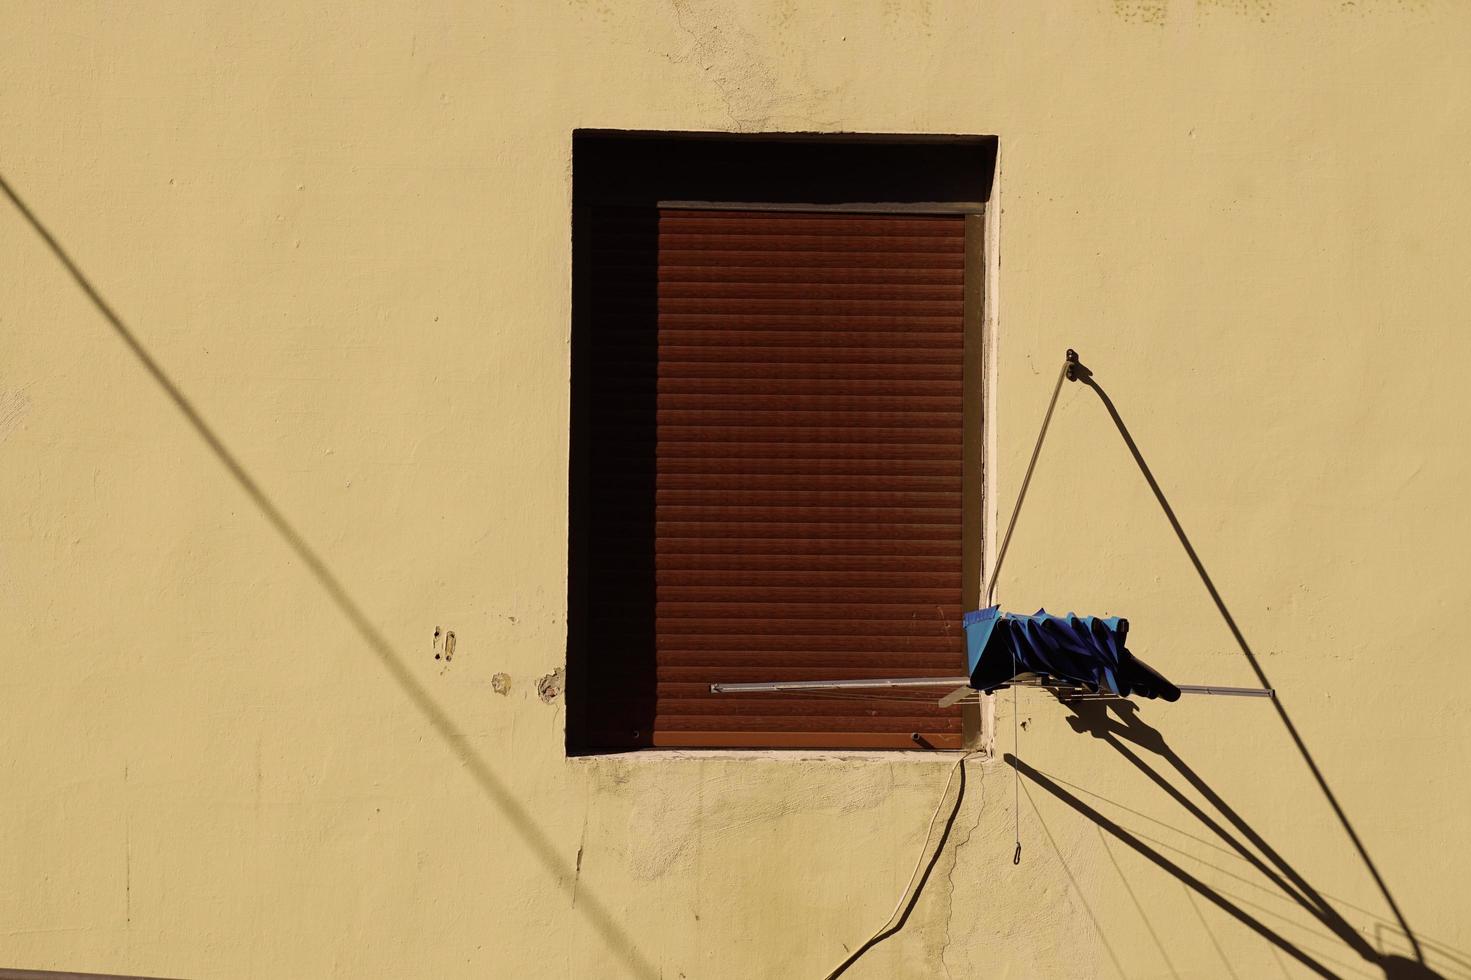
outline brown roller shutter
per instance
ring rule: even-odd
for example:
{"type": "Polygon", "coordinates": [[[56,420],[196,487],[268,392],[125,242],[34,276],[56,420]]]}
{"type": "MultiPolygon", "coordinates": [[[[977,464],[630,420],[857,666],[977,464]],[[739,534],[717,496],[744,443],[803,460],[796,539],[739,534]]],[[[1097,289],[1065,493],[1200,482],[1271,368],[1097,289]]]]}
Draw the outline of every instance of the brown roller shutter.
{"type": "Polygon", "coordinates": [[[962,445],[965,222],[960,216],[603,208],[588,215],[586,303],[589,355],[581,413],[587,438],[585,602],[586,685],[579,689],[581,736],[589,747],[701,746],[913,747],[912,732],[939,748],[961,745],[961,713],[921,698],[884,696],[711,695],[711,682],[958,674],[962,661],[962,445]]]}

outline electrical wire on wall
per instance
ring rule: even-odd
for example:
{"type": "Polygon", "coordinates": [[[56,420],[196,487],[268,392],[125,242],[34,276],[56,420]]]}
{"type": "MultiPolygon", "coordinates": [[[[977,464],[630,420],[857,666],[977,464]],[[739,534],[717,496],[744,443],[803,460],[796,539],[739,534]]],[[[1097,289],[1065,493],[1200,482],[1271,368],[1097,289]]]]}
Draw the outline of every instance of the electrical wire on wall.
{"type": "Polygon", "coordinates": [[[951,769],[945,785],[928,825],[923,846],[914,869],[893,910],[880,928],[826,976],[825,980],[836,980],[869,950],[903,928],[919,899],[931,873],[943,852],[964,800],[966,779],[964,764],[977,750],[972,750],[962,755],[951,769]],[[939,839],[926,862],[926,855],[930,850],[930,840],[957,773],[961,776],[955,801],[939,839]]]}
{"type": "MultiPolygon", "coordinates": [[[[880,929],[827,976],[826,980],[835,980],[866,952],[902,927],[916,904],[930,873],[941,854],[964,798],[964,764],[975,752],[963,754],[952,768],[926,832],[925,847],[893,911],[880,929]],[[926,865],[925,856],[936,823],[957,772],[961,774],[960,789],[942,835],[926,865]],[[920,885],[915,889],[916,878],[920,885]]],[[[1069,349],[1051,396],[1000,547],[996,563],[983,592],[987,606],[992,603],[996,585],[1062,386],[1078,356],[1069,349]]],[[[1013,766],[1013,800],[1015,839],[1013,864],[1020,864],[1022,848],[1020,839],[1019,766],[1013,766]]],[[[1014,757],[1019,760],[1019,705],[1016,685],[1012,685],[1014,757]]],[[[895,695],[891,691],[881,696],[893,700],[895,695]]],[[[1013,654],[1013,674],[1016,667],[1013,654]]]]}

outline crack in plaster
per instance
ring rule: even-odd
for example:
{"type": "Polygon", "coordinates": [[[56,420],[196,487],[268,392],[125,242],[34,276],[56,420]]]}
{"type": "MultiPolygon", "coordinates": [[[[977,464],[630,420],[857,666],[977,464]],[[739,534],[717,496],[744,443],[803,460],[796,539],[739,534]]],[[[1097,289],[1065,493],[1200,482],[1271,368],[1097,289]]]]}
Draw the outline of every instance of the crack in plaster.
{"type": "Polygon", "coordinates": [[[667,56],[676,63],[693,59],[710,78],[734,131],[751,132],[772,129],[777,115],[796,120],[806,127],[832,128],[833,122],[817,120],[814,111],[816,106],[833,95],[836,89],[819,89],[807,81],[797,82],[794,94],[779,94],[780,76],[763,54],[761,41],[730,19],[727,12],[739,8],[717,3],[703,3],[698,0],[670,0],[675,27],[691,40],[692,53],[667,56]]]}
{"type": "Polygon", "coordinates": [[[959,865],[960,852],[969,842],[980,825],[986,801],[984,792],[985,774],[984,767],[978,767],[976,774],[977,783],[975,791],[979,797],[974,805],[975,819],[967,830],[964,838],[958,841],[952,849],[950,865],[945,875],[947,890],[946,906],[943,921],[944,925],[938,960],[947,977],[952,975],[946,959],[952,941],[951,926],[954,918],[955,900],[955,887],[954,875],[959,865]]]}

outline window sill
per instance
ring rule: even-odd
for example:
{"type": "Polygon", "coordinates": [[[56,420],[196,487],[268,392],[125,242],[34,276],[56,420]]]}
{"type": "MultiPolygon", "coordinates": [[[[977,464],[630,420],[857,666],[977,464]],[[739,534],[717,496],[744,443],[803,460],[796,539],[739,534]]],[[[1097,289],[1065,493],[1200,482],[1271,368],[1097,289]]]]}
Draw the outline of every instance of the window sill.
{"type": "MultiPolygon", "coordinates": [[[[815,749],[713,749],[651,748],[634,751],[571,755],[566,757],[567,762],[574,764],[595,764],[610,760],[635,763],[660,763],[721,760],[774,760],[786,763],[888,763],[923,764],[928,762],[952,764],[956,758],[967,753],[965,749],[881,749],[877,750],[815,749]]],[[[974,755],[983,761],[991,761],[992,755],[976,749],[974,755]]]]}

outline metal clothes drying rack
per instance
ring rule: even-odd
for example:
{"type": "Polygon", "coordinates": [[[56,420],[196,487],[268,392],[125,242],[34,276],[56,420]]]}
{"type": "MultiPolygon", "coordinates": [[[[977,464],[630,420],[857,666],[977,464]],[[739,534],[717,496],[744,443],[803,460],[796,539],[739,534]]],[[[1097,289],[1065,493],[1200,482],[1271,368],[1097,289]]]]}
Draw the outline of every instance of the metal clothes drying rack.
{"type": "MultiPolygon", "coordinates": [[[[941,707],[948,707],[961,702],[971,695],[989,694],[1004,687],[1044,689],[1065,700],[1115,700],[1122,696],[1085,685],[1037,674],[1017,674],[1007,682],[983,689],[972,687],[970,676],[956,676],[765,682],[711,683],[709,689],[714,694],[855,692],[912,689],[949,689],[937,702],[941,707]]],[[[1088,376],[1087,368],[1080,365],[1076,351],[1068,349],[1048,406],[992,572],[984,592],[985,603],[989,605],[1047,432],[1063,381],[1077,381],[1080,375],[1088,376]]],[[[1274,689],[1212,685],[1175,685],[1182,694],[1267,698],[1275,698],[1274,689]]]]}
{"type": "MultiPolygon", "coordinates": [[[[962,700],[969,694],[979,695],[1010,686],[1045,689],[1070,700],[1117,698],[1113,694],[1094,691],[1082,685],[1056,682],[1037,675],[1021,675],[1006,684],[985,690],[970,687],[968,676],[957,676],[769,682],[710,683],[710,692],[720,694],[751,693],[781,693],[815,691],[872,690],[942,688],[950,689],[950,693],[939,699],[940,706],[947,707],[962,700]]],[[[1274,689],[1212,685],[1183,685],[1175,685],[1184,694],[1270,698],[1275,696],[1274,689]]]]}

